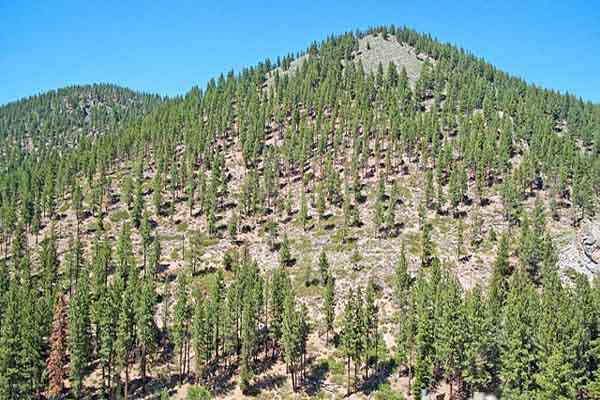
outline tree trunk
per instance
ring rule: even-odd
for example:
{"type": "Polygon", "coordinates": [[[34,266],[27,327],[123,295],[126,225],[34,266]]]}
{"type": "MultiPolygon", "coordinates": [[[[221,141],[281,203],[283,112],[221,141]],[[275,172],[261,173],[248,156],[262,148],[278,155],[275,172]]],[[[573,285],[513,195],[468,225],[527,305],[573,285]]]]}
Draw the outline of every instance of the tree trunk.
{"type": "Polygon", "coordinates": [[[351,392],[350,391],[350,359],[348,356],[347,361],[347,394],[345,395],[349,396],[351,392]]]}
{"type": "Polygon", "coordinates": [[[129,375],[129,368],[128,361],[125,370],[125,376],[124,395],[124,399],[127,400],[128,398],[128,393],[129,375]]]}
{"type": "Polygon", "coordinates": [[[140,364],[141,372],[141,381],[144,392],[145,392],[146,374],[146,347],[144,344],[142,347],[142,351],[140,364]]]}

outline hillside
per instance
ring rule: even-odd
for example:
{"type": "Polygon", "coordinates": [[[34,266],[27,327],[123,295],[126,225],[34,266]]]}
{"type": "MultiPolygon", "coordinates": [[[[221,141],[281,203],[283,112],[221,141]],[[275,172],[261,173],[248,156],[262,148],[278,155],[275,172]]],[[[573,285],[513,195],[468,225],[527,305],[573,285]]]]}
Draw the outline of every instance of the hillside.
{"type": "Polygon", "coordinates": [[[43,156],[54,150],[64,151],[77,145],[82,138],[92,138],[115,130],[145,115],[161,104],[162,100],[159,96],[144,94],[110,84],[96,84],[62,88],[7,104],[0,107],[0,141],[4,155],[8,150],[43,156]]]}
{"type": "Polygon", "coordinates": [[[68,149],[62,157],[25,158],[0,177],[0,287],[0,398],[30,398],[53,390],[85,397],[127,395],[131,398],[184,397],[201,388],[217,398],[278,397],[413,399],[423,390],[463,399],[477,392],[492,392],[507,398],[596,398],[599,392],[598,356],[600,288],[593,279],[600,261],[600,235],[596,213],[600,188],[600,107],[577,98],[534,87],[461,50],[405,28],[381,27],[357,34],[347,33],[310,46],[305,52],[212,79],[204,89],[193,88],[183,97],[164,101],[152,96],[109,94],[112,87],[70,89],[0,108],[0,152],[20,142],[24,153],[51,147],[50,155],[68,149]],[[89,100],[96,89],[102,100],[89,100]]]}

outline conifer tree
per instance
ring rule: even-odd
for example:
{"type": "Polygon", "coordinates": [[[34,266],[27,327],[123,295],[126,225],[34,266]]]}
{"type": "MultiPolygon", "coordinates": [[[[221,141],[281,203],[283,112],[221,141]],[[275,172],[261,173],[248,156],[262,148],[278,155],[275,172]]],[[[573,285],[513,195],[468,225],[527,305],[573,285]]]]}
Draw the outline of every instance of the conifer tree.
{"type": "Polygon", "coordinates": [[[329,263],[324,249],[320,252],[319,259],[319,269],[321,284],[325,286],[330,276],[329,273],[329,263]]]}
{"type": "Polygon", "coordinates": [[[142,218],[139,229],[140,235],[142,239],[143,263],[144,272],[146,271],[148,252],[149,245],[151,244],[151,229],[149,215],[147,211],[143,211],[142,218]]]}
{"type": "Polygon", "coordinates": [[[296,309],[295,297],[292,290],[287,292],[284,303],[284,309],[282,321],[282,342],[285,360],[292,382],[292,390],[296,391],[298,387],[301,351],[300,345],[301,337],[301,325],[300,317],[296,309]]]}
{"type": "Polygon", "coordinates": [[[154,321],[156,298],[155,285],[150,275],[145,275],[140,285],[138,286],[136,296],[137,294],[135,309],[135,322],[137,335],[136,342],[139,349],[140,368],[141,372],[142,385],[146,384],[147,361],[155,349],[157,333],[157,329],[154,321]]]}
{"type": "Polygon", "coordinates": [[[160,172],[157,172],[153,180],[153,194],[152,199],[155,211],[157,217],[161,215],[162,207],[162,196],[161,192],[162,188],[162,184],[160,174],[160,172]]]}
{"type": "Polygon", "coordinates": [[[191,331],[192,347],[194,351],[195,359],[195,365],[196,381],[199,381],[204,372],[204,367],[209,359],[209,341],[210,339],[207,334],[207,325],[205,303],[202,298],[197,298],[194,307],[191,326],[191,331]]]}
{"type": "Polygon", "coordinates": [[[69,369],[70,367],[69,377],[74,396],[78,399],[81,394],[85,370],[89,361],[90,343],[89,344],[90,330],[90,307],[88,297],[89,287],[88,289],[87,279],[80,279],[69,303],[68,312],[68,340],[67,344],[70,362],[69,369]]]}
{"type": "Polygon", "coordinates": [[[304,231],[306,231],[306,227],[308,220],[308,208],[305,196],[305,192],[303,189],[301,193],[299,212],[299,217],[298,215],[299,220],[302,225],[304,231]]]}
{"type": "Polygon", "coordinates": [[[19,334],[19,293],[16,284],[12,283],[9,288],[9,291],[4,295],[6,304],[3,309],[2,322],[0,325],[0,398],[5,399],[14,399],[19,398],[19,385],[20,381],[19,374],[19,351],[20,347],[19,334]]]}
{"type": "Polygon", "coordinates": [[[190,308],[188,300],[188,287],[187,278],[181,271],[177,278],[176,290],[175,297],[174,316],[172,336],[177,355],[178,375],[180,383],[182,382],[187,370],[188,352],[188,341],[190,312],[190,308]]]}
{"type": "Polygon", "coordinates": [[[425,221],[422,226],[421,231],[421,266],[429,266],[431,263],[433,255],[433,245],[431,237],[431,232],[432,228],[431,224],[427,221],[425,221]]]}
{"type": "Polygon", "coordinates": [[[406,255],[405,246],[402,242],[401,252],[394,271],[394,290],[397,303],[400,307],[401,311],[405,311],[410,301],[410,289],[412,284],[412,280],[408,268],[408,261],[406,255]]]}
{"type": "Polygon", "coordinates": [[[123,392],[124,399],[128,399],[129,391],[130,367],[135,348],[135,344],[137,332],[135,309],[135,285],[129,284],[124,290],[116,325],[116,334],[114,347],[115,351],[115,357],[117,370],[119,374],[124,373],[123,392]]]}
{"type": "Polygon", "coordinates": [[[333,276],[329,275],[326,281],[323,308],[322,313],[324,317],[326,336],[326,344],[330,343],[329,342],[329,333],[333,331],[334,327],[335,317],[335,307],[336,303],[335,294],[335,279],[333,276]]]}
{"type": "Polygon", "coordinates": [[[47,362],[48,380],[49,380],[47,394],[50,399],[55,399],[60,395],[64,387],[64,379],[66,372],[67,359],[66,358],[66,346],[67,332],[66,307],[63,295],[59,295],[55,307],[51,334],[49,340],[50,351],[47,362]]]}
{"type": "Polygon", "coordinates": [[[289,248],[289,242],[288,238],[287,233],[284,233],[284,236],[280,247],[279,254],[280,261],[281,265],[286,266],[290,264],[291,260],[291,256],[289,248]]]}
{"type": "Polygon", "coordinates": [[[502,319],[503,327],[500,342],[500,369],[499,373],[502,383],[500,388],[503,396],[511,398],[533,398],[535,385],[533,374],[529,372],[536,369],[536,347],[534,330],[535,324],[535,313],[538,308],[537,298],[525,271],[519,269],[512,277],[506,299],[506,305],[503,309],[502,319]]]}
{"type": "Polygon", "coordinates": [[[200,232],[197,231],[192,233],[190,241],[190,264],[192,275],[193,277],[196,273],[196,269],[200,266],[201,262],[201,258],[203,254],[203,242],[201,237],[200,232]]]}
{"type": "Polygon", "coordinates": [[[371,357],[374,357],[375,364],[375,368],[377,368],[378,359],[379,331],[379,319],[378,315],[379,309],[376,303],[375,294],[375,283],[370,279],[367,285],[364,302],[364,307],[362,310],[363,342],[365,362],[365,378],[369,380],[369,372],[371,360],[371,357]]]}

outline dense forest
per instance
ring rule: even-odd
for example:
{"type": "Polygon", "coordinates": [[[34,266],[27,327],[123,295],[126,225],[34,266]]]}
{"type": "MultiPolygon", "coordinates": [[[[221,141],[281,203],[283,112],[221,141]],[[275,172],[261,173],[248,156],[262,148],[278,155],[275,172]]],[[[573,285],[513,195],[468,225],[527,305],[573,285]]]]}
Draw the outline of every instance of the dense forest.
{"type": "Polygon", "coordinates": [[[113,132],[155,109],[163,101],[159,96],[139,93],[110,84],[95,84],[83,86],[75,86],[63,88],[27,98],[0,107],[0,142],[3,154],[9,159],[20,159],[26,154],[33,154],[36,158],[45,157],[54,149],[60,154],[79,145],[81,141],[92,141],[96,136],[113,132]]]}
{"type": "Polygon", "coordinates": [[[576,232],[595,215],[600,191],[600,107],[571,95],[539,88],[507,74],[467,52],[406,28],[390,26],[332,36],[300,53],[262,62],[239,73],[229,72],[178,98],[166,99],[105,85],[66,88],[0,107],[0,398],[181,398],[292,397],[420,398],[423,391],[463,400],[481,391],[509,399],[600,399],[600,281],[560,266],[556,232],[576,232]],[[369,57],[384,47],[400,51],[412,64],[369,57]]]}

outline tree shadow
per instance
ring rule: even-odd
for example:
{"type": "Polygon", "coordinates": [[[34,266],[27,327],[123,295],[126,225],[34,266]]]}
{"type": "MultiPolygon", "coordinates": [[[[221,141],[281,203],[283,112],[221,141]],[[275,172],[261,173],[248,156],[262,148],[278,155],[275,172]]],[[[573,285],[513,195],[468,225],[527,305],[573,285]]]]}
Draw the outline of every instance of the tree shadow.
{"type": "Polygon", "coordinates": [[[261,391],[266,390],[271,390],[279,388],[286,382],[287,376],[280,374],[268,374],[263,377],[258,380],[259,381],[254,382],[248,390],[248,395],[253,396],[258,395],[261,391]]]}
{"type": "Polygon", "coordinates": [[[397,365],[396,366],[395,360],[391,359],[384,362],[380,362],[376,371],[375,370],[366,381],[359,385],[358,390],[366,395],[370,395],[371,394],[378,389],[381,384],[389,383],[389,377],[391,376],[397,365]]]}
{"type": "Polygon", "coordinates": [[[211,393],[216,396],[224,396],[228,394],[235,388],[235,384],[232,382],[232,378],[237,368],[237,364],[230,364],[219,373],[215,374],[214,377],[207,379],[208,386],[211,388],[211,393]]]}
{"type": "Polygon", "coordinates": [[[310,396],[314,396],[320,393],[325,377],[329,371],[329,363],[325,360],[321,360],[321,361],[311,366],[310,370],[306,376],[305,385],[305,392],[310,396]]]}

